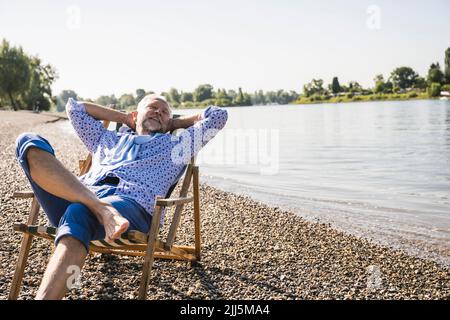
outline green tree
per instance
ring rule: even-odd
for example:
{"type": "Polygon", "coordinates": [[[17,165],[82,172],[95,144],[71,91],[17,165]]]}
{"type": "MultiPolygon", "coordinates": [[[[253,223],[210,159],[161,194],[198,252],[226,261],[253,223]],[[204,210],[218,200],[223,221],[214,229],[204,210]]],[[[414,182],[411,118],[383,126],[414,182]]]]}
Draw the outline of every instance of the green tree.
{"type": "Polygon", "coordinates": [[[331,85],[331,92],[335,95],[341,92],[341,87],[339,82],[338,77],[333,77],[331,85]]]}
{"type": "Polygon", "coordinates": [[[244,92],[244,96],[243,103],[244,106],[251,106],[252,104],[251,95],[250,95],[246,92],[244,92]]]}
{"type": "Polygon", "coordinates": [[[39,108],[39,110],[49,110],[51,105],[51,99],[52,95],[51,84],[56,80],[57,76],[56,70],[49,64],[45,65],[42,64],[40,59],[36,57],[30,57],[29,61],[31,69],[31,74],[29,88],[24,92],[23,97],[23,101],[27,108],[30,109],[39,108]]]}
{"type": "Polygon", "coordinates": [[[309,83],[303,86],[303,92],[306,97],[309,97],[316,94],[319,95],[323,94],[325,91],[323,87],[323,80],[321,79],[314,79],[309,83]]]}
{"type": "Polygon", "coordinates": [[[378,93],[383,93],[385,89],[385,82],[384,78],[382,74],[377,74],[374,79],[375,82],[374,93],[380,94],[378,93]]]}
{"type": "Polygon", "coordinates": [[[292,91],[288,92],[283,90],[278,90],[277,93],[277,103],[282,104],[288,104],[294,101],[298,98],[298,94],[294,91],[292,91]]]}
{"type": "Polygon", "coordinates": [[[348,87],[344,84],[339,85],[341,86],[341,93],[345,93],[349,91],[348,87]]]}
{"type": "Polygon", "coordinates": [[[441,88],[441,84],[439,83],[431,83],[428,89],[428,95],[431,97],[438,97],[440,94],[441,88]]]}
{"type": "Polygon", "coordinates": [[[195,90],[193,94],[194,99],[196,102],[200,102],[213,98],[213,88],[211,85],[207,84],[203,84],[203,85],[198,86],[195,90]]]}
{"type": "Polygon", "coordinates": [[[137,105],[143,98],[146,94],[145,90],[140,88],[136,90],[136,96],[135,101],[137,105]]]}
{"type": "Polygon", "coordinates": [[[391,81],[387,81],[385,84],[384,88],[384,92],[387,93],[392,93],[393,91],[394,86],[392,82],[391,81]]]}
{"type": "Polygon", "coordinates": [[[427,81],[422,77],[420,76],[416,79],[415,84],[413,87],[416,89],[425,90],[427,87],[427,81]]]}
{"type": "Polygon", "coordinates": [[[100,105],[105,106],[109,105],[110,104],[117,104],[118,102],[117,98],[113,95],[107,96],[108,95],[104,95],[99,97],[98,97],[95,102],[100,105]]]}
{"type": "Polygon", "coordinates": [[[300,95],[295,91],[291,90],[289,93],[290,97],[290,101],[289,103],[296,101],[299,97],[300,95]]]}
{"type": "Polygon", "coordinates": [[[280,104],[287,104],[291,102],[291,98],[289,94],[289,93],[283,90],[278,90],[277,93],[277,102],[280,104]]]}
{"type": "Polygon", "coordinates": [[[265,105],[266,103],[266,98],[264,94],[263,90],[258,90],[260,91],[255,91],[253,99],[253,104],[258,105],[265,105]]]}
{"type": "Polygon", "coordinates": [[[435,63],[437,64],[432,63],[429,68],[428,73],[427,79],[428,83],[437,83],[444,84],[445,80],[445,76],[440,67],[439,62],[435,63]]]}
{"type": "Polygon", "coordinates": [[[178,104],[181,102],[180,99],[181,97],[177,89],[173,88],[172,87],[169,91],[168,95],[169,101],[170,102],[178,104]]]}
{"type": "Polygon", "coordinates": [[[226,90],[224,89],[218,89],[216,93],[215,94],[216,101],[215,104],[219,106],[229,106],[232,104],[232,100],[231,99],[227,94],[226,90]]]}
{"type": "Polygon", "coordinates": [[[235,100],[237,95],[236,91],[231,89],[232,90],[228,90],[227,92],[227,96],[231,99],[229,100],[233,101],[235,100]]]}
{"type": "Polygon", "coordinates": [[[118,103],[119,107],[121,108],[125,108],[136,105],[136,102],[134,96],[131,94],[124,94],[119,98],[118,103]]]}
{"type": "Polygon", "coordinates": [[[277,100],[278,96],[277,98],[277,92],[271,91],[267,91],[265,96],[266,98],[266,103],[272,104],[277,103],[278,103],[277,100]]]}
{"type": "Polygon", "coordinates": [[[181,95],[180,100],[182,103],[185,102],[193,102],[193,94],[190,92],[182,92],[181,95]]]}
{"type": "Polygon", "coordinates": [[[57,97],[57,111],[64,111],[66,105],[69,98],[74,98],[72,99],[78,100],[80,99],[76,92],[72,90],[63,90],[57,97]]]}
{"type": "Polygon", "coordinates": [[[444,69],[446,81],[446,83],[450,83],[450,46],[445,52],[445,65],[444,69]]]}
{"type": "Polygon", "coordinates": [[[214,91],[214,95],[213,93],[215,99],[219,99],[224,97],[225,94],[226,96],[226,92],[222,92],[222,91],[219,87],[215,93],[214,91]]]}
{"type": "Polygon", "coordinates": [[[233,99],[233,104],[238,106],[242,106],[246,105],[244,103],[244,97],[241,87],[240,89],[239,87],[238,92],[234,100],[233,99]]]}
{"type": "Polygon", "coordinates": [[[362,87],[358,82],[354,81],[350,81],[348,87],[348,91],[352,93],[358,92],[362,92],[363,91],[362,87]]]}
{"type": "Polygon", "coordinates": [[[9,100],[14,110],[18,110],[19,106],[17,102],[19,94],[25,92],[29,87],[31,75],[29,60],[21,48],[11,47],[7,41],[3,39],[0,49],[0,94],[5,95],[9,100]]]}
{"type": "Polygon", "coordinates": [[[395,90],[396,88],[403,89],[412,88],[414,85],[418,77],[418,75],[412,68],[403,66],[405,67],[400,67],[395,69],[391,72],[390,81],[392,81],[395,90]]]}
{"type": "Polygon", "coordinates": [[[239,87],[238,92],[234,100],[233,101],[233,105],[242,106],[248,106],[252,105],[251,96],[248,94],[243,92],[241,87],[240,89],[239,87]]]}
{"type": "Polygon", "coordinates": [[[169,93],[164,91],[165,92],[161,92],[160,95],[164,97],[166,101],[168,101],[170,104],[170,100],[169,93]]]}

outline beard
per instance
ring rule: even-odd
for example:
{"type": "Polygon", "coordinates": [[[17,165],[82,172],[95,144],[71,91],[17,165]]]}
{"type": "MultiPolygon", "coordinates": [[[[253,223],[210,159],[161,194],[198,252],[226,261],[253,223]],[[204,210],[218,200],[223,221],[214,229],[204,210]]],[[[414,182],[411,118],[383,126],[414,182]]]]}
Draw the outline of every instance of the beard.
{"type": "Polygon", "coordinates": [[[158,121],[151,119],[145,119],[142,123],[142,127],[144,132],[148,134],[148,133],[157,132],[161,132],[162,134],[163,130],[162,126],[158,121]]]}

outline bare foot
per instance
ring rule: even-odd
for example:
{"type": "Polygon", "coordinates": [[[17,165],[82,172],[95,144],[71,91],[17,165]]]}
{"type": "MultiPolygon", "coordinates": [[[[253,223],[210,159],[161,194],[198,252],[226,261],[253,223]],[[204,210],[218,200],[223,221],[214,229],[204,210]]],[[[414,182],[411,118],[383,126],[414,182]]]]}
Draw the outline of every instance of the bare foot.
{"type": "Polygon", "coordinates": [[[108,241],[112,241],[115,239],[119,238],[121,234],[127,230],[129,226],[129,221],[122,216],[111,204],[105,202],[101,202],[100,206],[96,210],[96,214],[100,221],[103,225],[105,229],[105,239],[108,241]]]}

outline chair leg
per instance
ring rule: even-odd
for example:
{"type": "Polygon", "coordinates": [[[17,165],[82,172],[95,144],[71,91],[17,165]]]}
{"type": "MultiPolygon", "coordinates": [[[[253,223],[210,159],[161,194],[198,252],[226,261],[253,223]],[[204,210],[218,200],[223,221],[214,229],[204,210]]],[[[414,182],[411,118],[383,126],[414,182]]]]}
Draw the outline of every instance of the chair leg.
{"type": "Polygon", "coordinates": [[[200,218],[200,214],[199,191],[199,169],[196,165],[193,169],[193,185],[194,207],[194,217],[195,239],[195,254],[197,261],[200,261],[201,257],[201,241],[200,218]]]}
{"type": "MultiPolygon", "coordinates": [[[[33,235],[29,234],[24,234],[22,240],[18,259],[13,277],[11,286],[8,298],[10,300],[16,300],[20,292],[21,287],[25,268],[26,266],[29,253],[31,246],[33,235]]],[[[34,196],[32,203],[30,213],[28,220],[28,224],[31,225],[35,224],[37,220],[40,206],[36,198],[34,196]]]]}
{"type": "Polygon", "coordinates": [[[146,251],[143,268],[140,285],[139,292],[139,300],[146,300],[147,292],[151,270],[153,264],[156,241],[159,231],[160,222],[161,214],[161,207],[156,206],[153,216],[150,230],[149,234],[149,238],[146,251]]]}

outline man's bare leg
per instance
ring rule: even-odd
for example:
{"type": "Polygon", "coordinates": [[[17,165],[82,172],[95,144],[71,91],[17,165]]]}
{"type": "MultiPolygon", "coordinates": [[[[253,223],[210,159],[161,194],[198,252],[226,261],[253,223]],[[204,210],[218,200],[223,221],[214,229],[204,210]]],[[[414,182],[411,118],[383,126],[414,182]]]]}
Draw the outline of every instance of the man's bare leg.
{"type": "Polygon", "coordinates": [[[88,207],[91,211],[103,225],[105,229],[106,238],[110,240],[118,238],[129,227],[129,221],[123,218],[120,214],[111,204],[102,201],[84,185],[51,154],[38,148],[32,147],[27,151],[27,158],[31,176],[38,185],[47,192],[71,202],[81,203],[88,207]]]}
{"type": "Polygon", "coordinates": [[[81,270],[84,264],[87,253],[83,244],[78,240],[70,236],[65,236],[60,239],[50,260],[35,299],[40,300],[59,300],[64,297],[68,288],[67,280],[74,272],[70,273],[69,266],[77,266],[81,270]]]}

